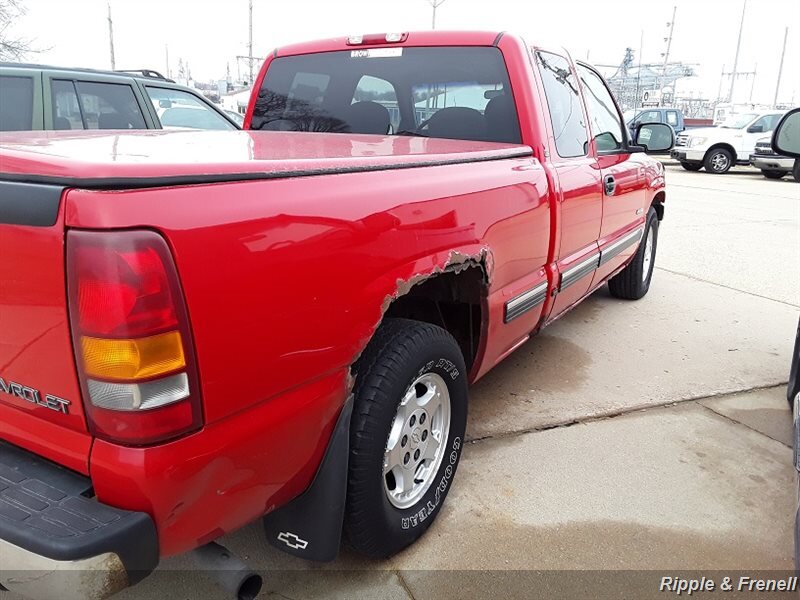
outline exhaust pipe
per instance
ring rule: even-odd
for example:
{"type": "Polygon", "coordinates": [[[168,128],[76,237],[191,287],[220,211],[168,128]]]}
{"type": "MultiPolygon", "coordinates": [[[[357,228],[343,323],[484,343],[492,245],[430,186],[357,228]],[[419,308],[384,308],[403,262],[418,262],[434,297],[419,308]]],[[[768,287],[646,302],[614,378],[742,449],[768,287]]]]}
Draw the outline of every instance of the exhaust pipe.
{"type": "Polygon", "coordinates": [[[261,590],[263,579],[226,548],[214,541],[194,550],[191,554],[197,566],[214,579],[216,584],[233,595],[236,600],[254,600],[261,590]]]}

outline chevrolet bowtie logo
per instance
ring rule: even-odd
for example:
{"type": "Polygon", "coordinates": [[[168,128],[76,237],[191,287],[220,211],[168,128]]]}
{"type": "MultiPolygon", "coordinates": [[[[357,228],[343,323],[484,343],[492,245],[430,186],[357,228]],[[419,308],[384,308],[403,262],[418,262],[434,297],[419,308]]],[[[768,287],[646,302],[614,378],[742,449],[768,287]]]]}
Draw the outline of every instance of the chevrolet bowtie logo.
{"type": "Polygon", "coordinates": [[[287,545],[289,548],[302,550],[306,548],[308,544],[308,541],[302,539],[294,533],[290,532],[282,532],[278,534],[277,539],[287,545]]]}

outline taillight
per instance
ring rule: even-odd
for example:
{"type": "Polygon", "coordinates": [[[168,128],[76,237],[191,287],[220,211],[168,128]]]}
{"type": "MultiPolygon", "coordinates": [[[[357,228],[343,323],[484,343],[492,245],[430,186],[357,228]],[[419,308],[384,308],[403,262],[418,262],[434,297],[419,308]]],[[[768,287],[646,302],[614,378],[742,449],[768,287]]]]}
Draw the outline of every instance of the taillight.
{"type": "Polygon", "coordinates": [[[172,257],[164,239],[153,231],[126,231],[104,232],[69,231],[67,235],[67,260],[68,292],[73,340],[90,429],[99,438],[127,445],[149,445],[169,440],[198,429],[202,424],[202,410],[188,318],[172,257]]]}

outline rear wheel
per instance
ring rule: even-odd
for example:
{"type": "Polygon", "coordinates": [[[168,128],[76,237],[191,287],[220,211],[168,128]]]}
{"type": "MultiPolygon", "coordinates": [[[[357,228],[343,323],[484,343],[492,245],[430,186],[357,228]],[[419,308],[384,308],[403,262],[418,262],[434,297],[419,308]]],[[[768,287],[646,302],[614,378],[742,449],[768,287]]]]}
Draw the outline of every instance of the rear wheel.
{"type": "Polygon", "coordinates": [[[350,543],[358,550],[371,557],[388,557],[408,546],[424,533],[438,514],[452,482],[460,457],[467,417],[467,375],[465,363],[457,342],[447,331],[434,325],[403,319],[387,319],[381,326],[356,365],[355,403],[351,425],[351,443],[345,528],[350,543]]]}
{"type": "Polygon", "coordinates": [[[694,163],[682,162],[680,163],[683,168],[684,169],[688,171],[698,171],[703,167],[702,163],[694,163]]]}
{"type": "Polygon", "coordinates": [[[785,171],[767,170],[761,170],[763,176],[769,179],[781,179],[785,175],[785,171]]]}
{"type": "Polygon", "coordinates": [[[644,233],[638,248],[631,262],[619,273],[609,280],[609,290],[614,297],[625,299],[640,299],[648,292],[653,272],[655,260],[658,236],[658,228],[659,224],[655,210],[651,207],[649,210],[644,233]]]}
{"type": "Polygon", "coordinates": [[[793,179],[797,182],[800,183],[800,159],[796,159],[794,164],[792,172],[793,179]]]}
{"type": "Polygon", "coordinates": [[[703,163],[706,171],[710,173],[719,174],[725,173],[733,166],[733,156],[731,152],[724,148],[713,148],[707,152],[703,163]]]}

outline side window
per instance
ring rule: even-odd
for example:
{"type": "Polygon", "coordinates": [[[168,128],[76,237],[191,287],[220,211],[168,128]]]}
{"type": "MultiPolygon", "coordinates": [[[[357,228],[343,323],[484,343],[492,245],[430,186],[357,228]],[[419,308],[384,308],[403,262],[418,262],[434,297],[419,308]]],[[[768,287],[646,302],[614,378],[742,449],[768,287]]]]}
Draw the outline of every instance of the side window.
{"type": "Polygon", "coordinates": [[[162,128],[182,128],[212,130],[228,130],[235,129],[233,125],[207,104],[190,93],[185,91],[151,86],[146,86],[147,93],[161,122],[162,128]]]}
{"type": "Polygon", "coordinates": [[[54,130],[70,130],[74,129],[79,130],[84,129],[77,93],[73,81],[69,80],[57,80],[51,80],[51,95],[53,126],[54,130]]]}
{"type": "Polygon", "coordinates": [[[763,117],[754,123],[753,125],[762,124],[764,132],[769,132],[774,130],[780,120],[781,114],[774,114],[772,115],[768,115],[763,117]]]}
{"type": "Polygon", "coordinates": [[[623,129],[619,113],[610,92],[601,78],[593,71],[579,64],[577,68],[587,106],[591,128],[598,152],[604,152],[617,150],[623,147],[624,140],[623,129]]]}
{"type": "Polygon", "coordinates": [[[678,115],[676,111],[666,111],[666,119],[668,124],[674,127],[678,127],[678,115]]]}
{"type": "Polygon", "coordinates": [[[126,84],[105,83],[78,81],[76,85],[81,105],[84,122],[87,129],[147,129],[146,123],[131,86],[126,84]]]}
{"type": "Polygon", "coordinates": [[[780,121],[780,120],[782,116],[781,114],[774,114],[776,115],[771,115],[771,122],[770,120],[768,131],[771,131],[775,129],[780,121]]]}
{"type": "Polygon", "coordinates": [[[17,76],[0,76],[0,131],[12,131],[31,130],[33,125],[33,78],[17,76]]]}
{"type": "Polygon", "coordinates": [[[661,122],[661,115],[659,111],[646,111],[639,114],[636,118],[634,122],[635,124],[644,123],[656,123],[661,122]]]}
{"type": "Polygon", "coordinates": [[[544,88],[555,138],[556,147],[558,155],[565,158],[570,157],[584,156],[588,151],[588,139],[583,117],[578,90],[578,85],[568,61],[563,57],[549,53],[536,51],[536,58],[537,65],[544,83],[544,88]]]}
{"type": "MultiPolygon", "coordinates": [[[[395,132],[399,130],[400,120],[400,114],[396,92],[394,86],[390,82],[380,78],[364,74],[361,78],[355,90],[351,104],[363,102],[368,102],[382,105],[389,112],[391,131],[395,132]]],[[[375,109],[376,114],[381,109],[375,109]]]]}

